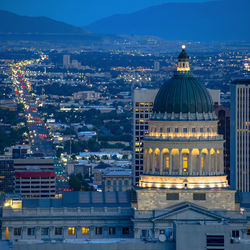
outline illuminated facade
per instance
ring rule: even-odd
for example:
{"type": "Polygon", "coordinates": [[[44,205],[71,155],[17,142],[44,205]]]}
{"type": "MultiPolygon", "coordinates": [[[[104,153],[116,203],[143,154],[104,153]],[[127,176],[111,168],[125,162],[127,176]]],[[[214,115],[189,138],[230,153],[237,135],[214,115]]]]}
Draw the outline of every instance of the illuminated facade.
{"type": "MultiPolygon", "coordinates": [[[[228,193],[230,197],[234,200],[234,192],[228,189],[228,182],[224,171],[223,136],[217,133],[217,125],[218,121],[214,111],[212,98],[204,86],[200,84],[192,74],[189,65],[189,57],[185,51],[184,46],[179,56],[177,70],[172,78],[162,85],[154,101],[153,113],[149,122],[149,134],[145,136],[143,141],[144,163],[144,171],[140,178],[139,186],[142,190],[137,190],[137,195],[140,196],[145,188],[150,188],[156,197],[163,190],[174,193],[178,190],[183,190],[183,192],[195,192],[203,190],[203,194],[208,191],[214,193],[220,190],[228,193]]],[[[142,203],[140,209],[148,209],[142,203]]],[[[222,207],[226,209],[225,203],[222,207]]],[[[182,201],[190,201],[189,199],[185,200],[182,201]]]]}
{"type": "Polygon", "coordinates": [[[249,79],[235,80],[231,85],[231,108],[230,131],[230,154],[231,170],[230,168],[231,176],[231,185],[237,190],[241,192],[250,192],[250,81],[249,79]]]}
{"type": "Polygon", "coordinates": [[[138,186],[139,182],[139,177],[143,172],[143,140],[144,136],[148,134],[149,131],[148,122],[151,116],[153,107],[153,102],[158,91],[158,89],[135,89],[133,92],[133,153],[134,151],[133,160],[133,184],[138,186]]]}

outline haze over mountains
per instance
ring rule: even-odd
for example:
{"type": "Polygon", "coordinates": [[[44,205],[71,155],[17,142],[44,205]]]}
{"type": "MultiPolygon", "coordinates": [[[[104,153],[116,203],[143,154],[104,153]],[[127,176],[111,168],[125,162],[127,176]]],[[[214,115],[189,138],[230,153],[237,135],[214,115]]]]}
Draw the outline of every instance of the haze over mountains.
{"type": "Polygon", "coordinates": [[[85,35],[91,34],[82,28],[77,27],[61,22],[45,17],[34,17],[22,16],[6,11],[0,10],[0,33],[8,33],[23,34],[27,33],[36,34],[78,34],[85,35]]]}
{"type": "Polygon", "coordinates": [[[105,36],[95,34],[124,34],[149,35],[158,36],[170,40],[212,41],[250,41],[250,0],[218,0],[220,1],[192,3],[169,3],[151,7],[129,14],[120,14],[104,18],[83,28],[78,27],[61,22],[45,17],[34,17],[22,16],[6,11],[0,11],[0,34],[46,34],[75,36],[86,37],[83,39],[87,39],[94,37],[95,40],[105,36]]]}
{"type": "Polygon", "coordinates": [[[250,41],[250,0],[224,0],[219,1],[200,3],[169,3],[151,7],[129,14],[116,15],[102,19],[87,26],[85,28],[93,32],[111,34],[126,34],[149,35],[153,35],[162,37],[168,40],[219,41],[225,41],[229,40],[236,41],[243,40],[250,41]]]}

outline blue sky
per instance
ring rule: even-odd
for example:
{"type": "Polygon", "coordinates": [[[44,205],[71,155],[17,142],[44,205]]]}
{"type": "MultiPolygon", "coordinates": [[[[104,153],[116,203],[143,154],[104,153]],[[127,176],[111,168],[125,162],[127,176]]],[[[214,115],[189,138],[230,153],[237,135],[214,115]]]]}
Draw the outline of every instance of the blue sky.
{"type": "Polygon", "coordinates": [[[86,25],[101,18],[116,14],[124,13],[128,13],[154,5],[156,5],[168,2],[206,2],[210,0],[0,0],[0,9],[10,11],[21,15],[34,16],[46,16],[52,18],[56,20],[61,21],[75,25],[81,26],[86,25]]]}

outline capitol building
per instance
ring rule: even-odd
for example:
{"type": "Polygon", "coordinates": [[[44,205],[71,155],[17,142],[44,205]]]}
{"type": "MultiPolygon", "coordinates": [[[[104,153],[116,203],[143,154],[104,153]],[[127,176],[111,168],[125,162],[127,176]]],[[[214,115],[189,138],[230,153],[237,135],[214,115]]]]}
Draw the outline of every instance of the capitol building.
{"type": "Polygon", "coordinates": [[[217,130],[218,121],[214,111],[212,99],[205,87],[193,76],[189,66],[189,58],[183,45],[182,51],[178,57],[178,65],[173,77],[163,84],[156,96],[153,109],[153,114],[149,122],[149,134],[144,137],[144,173],[141,175],[139,185],[141,189],[137,190],[138,197],[143,196],[143,203],[139,204],[139,208],[148,209],[163,207],[176,201],[188,201],[205,205],[210,208],[233,208],[235,192],[228,189],[228,184],[227,177],[224,173],[223,145],[224,141],[222,135],[218,135],[217,130]],[[151,201],[147,204],[145,195],[150,197],[151,201]],[[161,195],[167,191],[167,197],[161,195]],[[156,202],[155,204],[151,203],[153,198],[156,202]]]}

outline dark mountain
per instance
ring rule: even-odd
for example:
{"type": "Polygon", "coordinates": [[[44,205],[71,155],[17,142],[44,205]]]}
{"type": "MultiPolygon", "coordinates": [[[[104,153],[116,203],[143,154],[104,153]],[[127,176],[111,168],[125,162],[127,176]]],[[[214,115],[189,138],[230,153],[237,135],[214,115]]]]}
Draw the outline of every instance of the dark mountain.
{"type": "Polygon", "coordinates": [[[116,15],[102,19],[87,26],[86,28],[93,32],[111,34],[126,34],[149,35],[159,36],[169,40],[184,40],[217,41],[224,41],[231,40],[236,41],[243,40],[250,41],[250,0],[223,0],[221,1],[217,1],[201,3],[169,3],[151,7],[129,14],[116,15]]]}
{"type": "Polygon", "coordinates": [[[70,35],[77,34],[81,35],[90,34],[90,33],[79,27],[77,27],[61,22],[45,17],[34,17],[22,16],[6,11],[0,10],[0,33],[28,34],[66,34],[70,35]]]}

